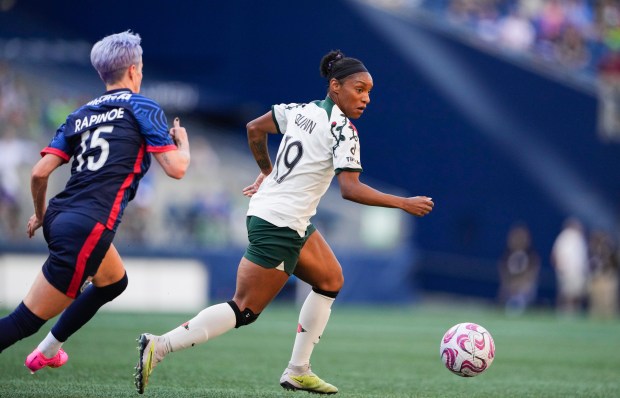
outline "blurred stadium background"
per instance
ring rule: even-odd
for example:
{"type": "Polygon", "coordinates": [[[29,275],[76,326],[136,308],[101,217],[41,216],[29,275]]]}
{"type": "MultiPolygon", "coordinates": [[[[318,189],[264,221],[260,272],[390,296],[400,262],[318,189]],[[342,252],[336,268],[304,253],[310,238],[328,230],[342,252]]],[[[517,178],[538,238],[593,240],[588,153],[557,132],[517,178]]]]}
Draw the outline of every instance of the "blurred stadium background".
{"type": "MultiPolygon", "coordinates": [[[[570,0],[322,0],[309,2],[241,1],[170,2],[155,0],[89,2],[0,0],[0,174],[2,183],[0,239],[0,307],[12,307],[23,295],[33,277],[19,273],[24,263],[39,268],[46,248],[40,233],[33,241],[26,240],[25,225],[32,212],[28,175],[39,154],[68,112],[104,89],[89,61],[91,44],[106,35],[131,28],[143,37],[144,57],[143,93],[161,103],[170,119],[178,114],[191,135],[192,167],[185,181],[168,181],[155,165],[126,213],[114,244],[127,261],[132,286],[150,287],[139,282],[146,268],[160,276],[150,281],[173,301],[188,283],[195,283],[202,295],[179,309],[191,309],[215,300],[228,299],[233,292],[236,266],[246,243],[244,216],[247,203],[240,190],[253,181],[258,172],[245,141],[245,123],[281,102],[304,102],[325,97],[325,84],[317,70],[322,54],[337,48],[364,61],[375,81],[370,109],[356,124],[362,139],[363,180],[393,193],[433,196],[436,210],[419,220],[396,211],[359,206],[342,200],[336,187],[323,199],[314,222],[329,240],[346,271],[342,303],[412,303],[444,295],[496,303],[499,287],[498,265],[510,230],[517,222],[528,226],[541,263],[534,304],[547,309],[555,306],[556,284],[549,257],[554,240],[567,216],[579,217],[589,232],[603,231],[617,242],[620,206],[620,127],[615,120],[618,101],[612,89],[615,70],[609,61],[620,46],[620,6],[618,1],[570,0]]],[[[281,293],[280,300],[293,300],[299,290],[294,282],[281,293]]],[[[60,173],[52,180],[52,193],[62,188],[65,176],[60,173]]],[[[271,150],[276,150],[278,139],[271,138],[271,150]]]]}

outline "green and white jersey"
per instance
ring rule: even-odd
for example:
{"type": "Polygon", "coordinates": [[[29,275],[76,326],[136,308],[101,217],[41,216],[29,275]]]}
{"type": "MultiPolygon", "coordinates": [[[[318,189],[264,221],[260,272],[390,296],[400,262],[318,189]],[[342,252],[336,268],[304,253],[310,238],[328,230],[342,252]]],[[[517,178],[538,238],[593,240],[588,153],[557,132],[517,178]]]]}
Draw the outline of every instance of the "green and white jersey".
{"type": "Polygon", "coordinates": [[[355,127],[332,100],[328,97],[322,101],[315,101],[305,104],[281,104],[272,106],[272,114],[279,133],[283,134],[271,174],[264,179],[257,193],[252,196],[247,214],[259,217],[279,227],[289,227],[303,236],[311,218],[315,213],[320,200],[327,190],[334,176],[344,170],[362,171],[360,159],[360,147],[358,134],[355,127]]]}

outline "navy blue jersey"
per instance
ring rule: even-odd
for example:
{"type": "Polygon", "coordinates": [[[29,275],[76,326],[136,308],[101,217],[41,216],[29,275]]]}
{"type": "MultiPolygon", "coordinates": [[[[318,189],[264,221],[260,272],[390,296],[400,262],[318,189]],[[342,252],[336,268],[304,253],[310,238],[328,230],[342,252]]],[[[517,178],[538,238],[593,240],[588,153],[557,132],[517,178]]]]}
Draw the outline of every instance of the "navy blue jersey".
{"type": "Polygon", "coordinates": [[[140,180],[147,171],[151,162],[150,152],[166,152],[177,148],[168,132],[166,117],[160,106],[152,100],[126,89],[109,91],[79,108],[68,116],[65,123],[60,126],[48,147],[44,148],[40,154],[52,154],[62,157],[67,163],[73,157],[71,168],[71,175],[64,190],[49,201],[49,209],[57,211],[66,211],[84,214],[95,219],[114,232],[119,224],[124,210],[128,203],[135,195],[140,180]]]}

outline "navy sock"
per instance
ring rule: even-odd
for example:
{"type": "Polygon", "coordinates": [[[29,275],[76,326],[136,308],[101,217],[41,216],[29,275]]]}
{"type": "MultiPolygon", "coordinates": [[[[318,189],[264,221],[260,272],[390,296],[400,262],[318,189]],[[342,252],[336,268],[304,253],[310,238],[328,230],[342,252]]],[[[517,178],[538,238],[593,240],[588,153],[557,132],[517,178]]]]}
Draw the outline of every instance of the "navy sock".
{"type": "Polygon", "coordinates": [[[37,332],[46,321],[46,320],[40,318],[28,309],[22,301],[17,308],[12,313],[5,317],[0,319],[0,352],[12,345],[16,342],[37,332]]]}
{"type": "Polygon", "coordinates": [[[60,342],[64,342],[74,333],[87,323],[103,305],[120,295],[126,289],[128,282],[126,273],[119,281],[107,286],[99,288],[93,285],[89,287],[66,309],[51,330],[54,337],[60,342]]]}

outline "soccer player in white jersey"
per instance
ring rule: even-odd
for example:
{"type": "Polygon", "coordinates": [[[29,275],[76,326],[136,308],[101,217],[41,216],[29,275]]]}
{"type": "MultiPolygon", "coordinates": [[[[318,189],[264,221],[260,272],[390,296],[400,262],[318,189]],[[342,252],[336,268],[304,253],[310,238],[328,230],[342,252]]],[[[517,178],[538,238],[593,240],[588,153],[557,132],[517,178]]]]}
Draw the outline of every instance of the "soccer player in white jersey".
{"type": "Polygon", "coordinates": [[[238,267],[236,291],[231,301],[208,307],[189,321],[161,336],[145,333],[139,337],[139,359],[136,367],[135,382],[139,393],[143,393],[153,368],[168,354],[203,343],[228,331],[252,323],[274,298],[293,274],[313,287],[300,311],[297,333],[290,361],[280,379],[281,386],[290,390],[302,390],[323,394],[335,394],[339,390],[313,373],[310,366],[310,357],[327,324],[333,303],[344,282],[341,266],[326,241],[310,220],[334,176],[338,181],[343,198],[366,205],[397,208],[419,217],[426,215],[433,209],[432,199],[426,196],[400,197],[380,192],[361,182],[360,142],[356,129],[350,120],[360,118],[369,103],[373,80],[362,62],[339,51],[331,51],[321,59],[320,72],[328,81],[327,98],[307,103],[274,105],[270,111],[247,124],[249,145],[260,169],[260,174],[254,183],[244,189],[243,193],[251,198],[247,218],[249,245],[238,267]],[[283,136],[274,164],[270,159],[267,147],[268,133],[279,133],[283,136]]]}

